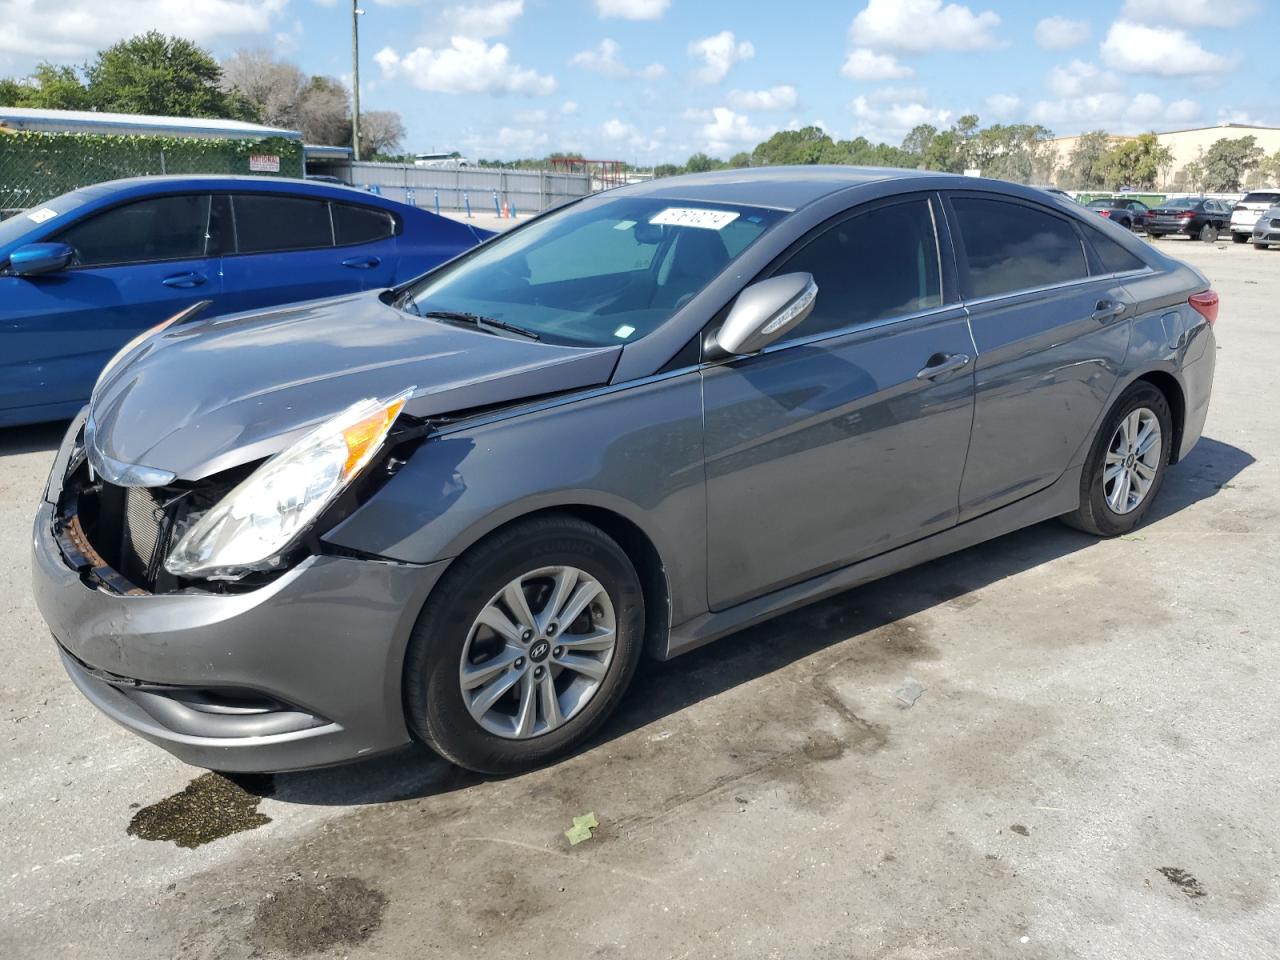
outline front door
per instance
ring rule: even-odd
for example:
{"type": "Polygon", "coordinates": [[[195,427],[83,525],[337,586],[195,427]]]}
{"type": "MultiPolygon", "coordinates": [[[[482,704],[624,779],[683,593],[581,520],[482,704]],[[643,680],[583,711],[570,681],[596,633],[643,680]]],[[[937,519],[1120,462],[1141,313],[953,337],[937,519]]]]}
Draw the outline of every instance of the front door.
{"type": "Polygon", "coordinates": [[[811,272],[819,288],[814,311],[790,336],[759,354],[707,366],[703,375],[708,520],[709,604],[717,610],[941,531],[956,523],[957,499],[972,418],[974,349],[964,311],[943,288],[933,200],[918,196],[865,209],[824,228],[771,273],[811,272]]]}

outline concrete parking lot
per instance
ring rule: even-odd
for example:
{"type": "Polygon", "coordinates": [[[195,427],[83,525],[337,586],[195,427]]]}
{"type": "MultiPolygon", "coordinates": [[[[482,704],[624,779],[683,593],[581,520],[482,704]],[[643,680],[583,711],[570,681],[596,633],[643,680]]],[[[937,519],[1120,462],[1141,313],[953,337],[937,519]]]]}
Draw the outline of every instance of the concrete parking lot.
{"type": "Polygon", "coordinates": [[[1217,382],[1205,439],[1169,476],[1151,521],[1135,535],[1103,543],[1049,522],[838,597],[643,673],[620,715],[584,753],[547,770],[500,781],[464,775],[420,750],[332,770],[230,781],[186,766],[112,725],[77,694],[59,664],[28,590],[28,527],[60,427],[0,431],[0,838],[0,958],[340,957],[849,958],[1230,958],[1276,956],[1280,935],[1280,659],[1275,618],[1280,594],[1280,433],[1275,358],[1280,355],[1280,252],[1167,240],[1167,249],[1204,269],[1222,295],[1217,382]],[[592,839],[571,847],[563,832],[588,811],[600,822],[592,839]]]}

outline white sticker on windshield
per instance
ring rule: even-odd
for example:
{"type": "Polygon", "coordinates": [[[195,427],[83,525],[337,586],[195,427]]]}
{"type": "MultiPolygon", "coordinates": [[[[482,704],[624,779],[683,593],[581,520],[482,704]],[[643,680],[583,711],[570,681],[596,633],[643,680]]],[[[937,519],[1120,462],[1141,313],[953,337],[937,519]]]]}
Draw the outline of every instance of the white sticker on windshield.
{"type": "Polygon", "coordinates": [[[739,217],[739,212],[710,209],[688,208],[673,208],[665,209],[650,219],[651,224],[668,225],[720,230],[739,217]]]}
{"type": "Polygon", "coordinates": [[[55,210],[48,208],[43,208],[28,214],[28,218],[37,224],[42,223],[54,218],[58,215],[55,210]]]}
{"type": "Polygon", "coordinates": [[[636,221],[632,220],[622,220],[612,229],[620,231],[632,229],[636,225],[636,221]]]}
{"type": "Polygon", "coordinates": [[[627,339],[635,332],[636,328],[633,326],[624,324],[620,326],[615,330],[614,335],[616,338],[623,339],[627,339]]]}

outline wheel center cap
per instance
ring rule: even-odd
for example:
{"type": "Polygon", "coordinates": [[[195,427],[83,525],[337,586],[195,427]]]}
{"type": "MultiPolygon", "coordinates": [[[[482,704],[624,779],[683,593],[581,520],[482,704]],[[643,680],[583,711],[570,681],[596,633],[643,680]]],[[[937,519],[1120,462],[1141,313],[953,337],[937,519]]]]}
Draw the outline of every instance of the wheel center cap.
{"type": "Polygon", "coordinates": [[[550,642],[545,639],[540,639],[529,648],[529,657],[533,662],[539,663],[545,660],[549,655],[551,648],[550,642]]]}
{"type": "Polygon", "coordinates": [[[1130,453],[1126,459],[1126,466],[1133,467],[1136,461],[1136,457],[1134,453],[1130,453]]]}

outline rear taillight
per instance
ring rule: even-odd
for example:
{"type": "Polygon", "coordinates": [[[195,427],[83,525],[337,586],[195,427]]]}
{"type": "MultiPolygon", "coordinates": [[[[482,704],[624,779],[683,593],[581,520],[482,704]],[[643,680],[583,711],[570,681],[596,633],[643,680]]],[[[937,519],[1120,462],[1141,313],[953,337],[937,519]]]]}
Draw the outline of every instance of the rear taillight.
{"type": "Polygon", "coordinates": [[[1103,209],[1098,211],[1103,217],[1110,218],[1111,214],[1111,211],[1107,209],[1103,209]]]}
{"type": "Polygon", "coordinates": [[[1195,214],[1194,211],[1185,211],[1178,214],[1179,219],[1188,219],[1193,218],[1195,214]]]}
{"type": "Polygon", "coordinates": [[[1219,296],[1213,289],[1191,295],[1188,300],[1190,306],[1206,319],[1209,324],[1213,325],[1216,321],[1219,309],[1219,296]]]}
{"type": "Polygon", "coordinates": [[[1248,208],[1243,204],[1239,204],[1234,207],[1234,212],[1247,212],[1248,208]]]}

